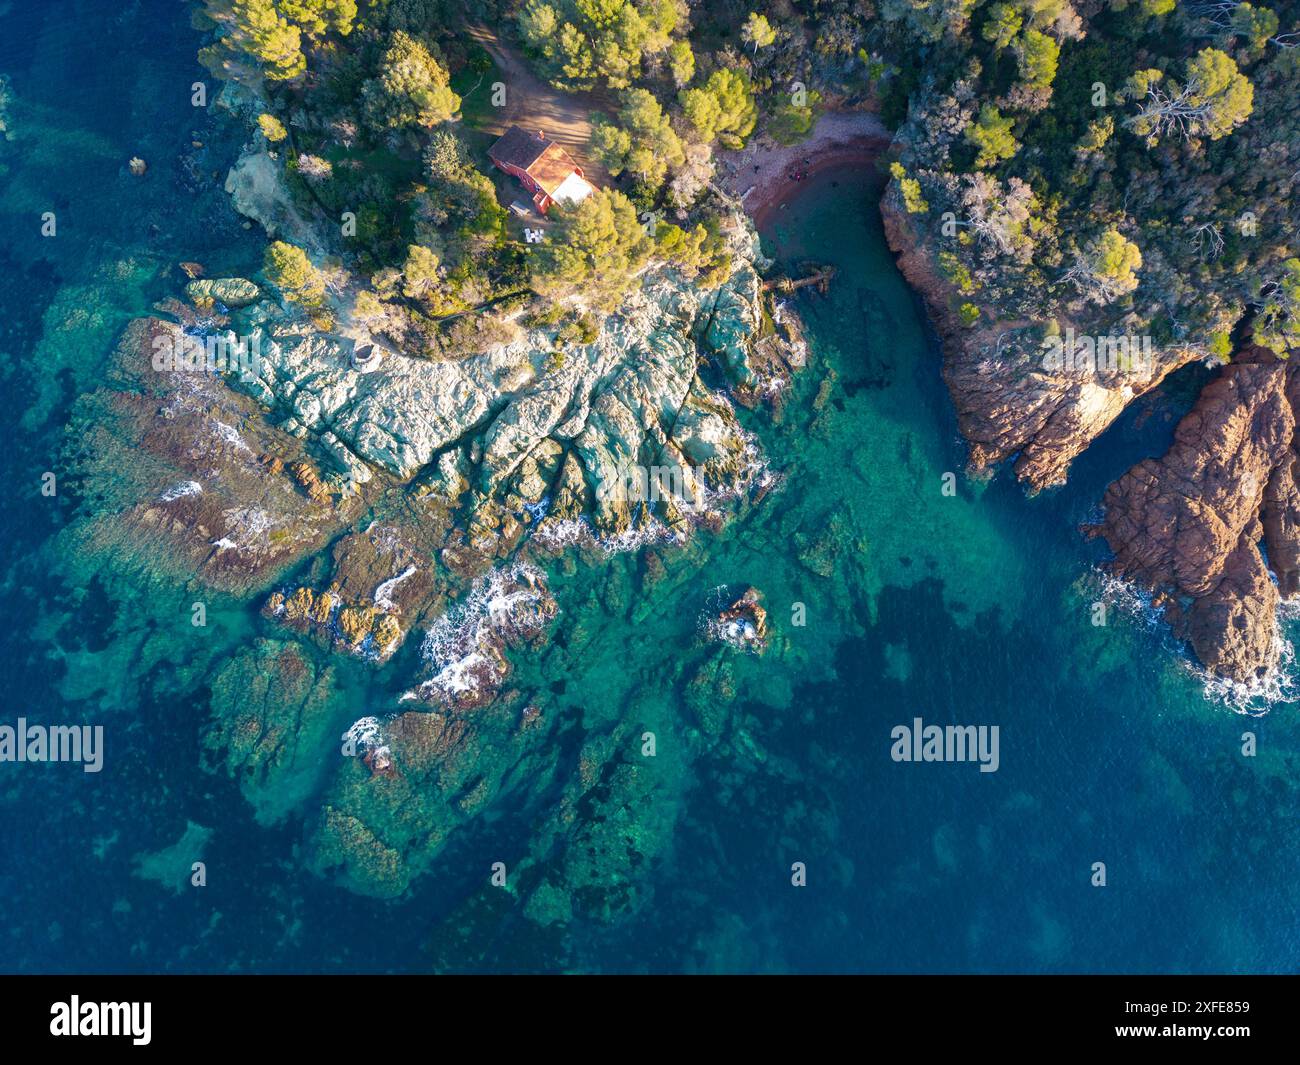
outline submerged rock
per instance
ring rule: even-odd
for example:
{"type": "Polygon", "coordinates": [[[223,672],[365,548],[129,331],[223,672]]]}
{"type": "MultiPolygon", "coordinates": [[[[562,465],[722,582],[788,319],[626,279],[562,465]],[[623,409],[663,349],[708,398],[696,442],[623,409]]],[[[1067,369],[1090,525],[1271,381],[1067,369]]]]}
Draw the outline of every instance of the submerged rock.
{"type": "Polygon", "coordinates": [[[687,684],[685,692],[686,703],[695,716],[700,727],[707,736],[715,738],[722,735],[737,693],[734,671],[726,651],[720,648],[715,652],[714,656],[703,664],[687,684]]]}
{"type": "Polygon", "coordinates": [[[205,303],[210,304],[214,302],[222,304],[229,308],[240,308],[256,302],[261,296],[261,290],[254,282],[241,278],[191,280],[185,287],[187,297],[196,304],[205,303]]]}
{"type": "Polygon", "coordinates": [[[195,871],[194,864],[204,859],[207,846],[213,834],[212,829],[187,820],[185,829],[177,842],[156,852],[136,854],[133,859],[133,875],[143,879],[155,881],[175,894],[182,894],[191,883],[195,871]]]}
{"type": "Polygon", "coordinates": [[[529,730],[516,729],[520,708],[512,698],[466,714],[445,710],[412,709],[383,719],[360,720],[344,735],[355,757],[348,758],[327,792],[325,804],[310,826],[307,842],[307,864],[320,874],[333,876],[346,888],[364,894],[391,899],[405,892],[412,878],[427,869],[442,851],[452,833],[489,805],[507,785],[532,796],[544,794],[549,782],[548,764],[555,760],[544,752],[550,729],[540,716],[529,730]],[[512,781],[511,774],[522,769],[524,774],[512,781]],[[533,754],[542,760],[530,764],[533,754]]]}
{"type": "Polygon", "coordinates": [[[210,757],[237,781],[260,823],[271,824],[283,818],[311,791],[318,787],[331,764],[327,757],[337,750],[331,730],[337,693],[332,668],[319,666],[308,649],[290,642],[260,640],[224,665],[212,684],[212,721],[202,740],[210,757]]]}
{"type": "Polygon", "coordinates": [[[249,400],[226,386],[220,374],[203,369],[154,369],[156,353],[174,349],[188,339],[180,327],[153,319],[132,321],[115,353],[105,386],[78,399],[68,440],[67,463],[87,488],[71,525],[63,534],[66,549],[125,568],[173,577],[193,575],[214,588],[241,593],[267,584],[286,567],[323,546],[349,519],[351,504],[305,493],[287,475],[273,473],[264,457],[275,456],[283,463],[304,460],[303,444],[268,424],[249,400]]]}

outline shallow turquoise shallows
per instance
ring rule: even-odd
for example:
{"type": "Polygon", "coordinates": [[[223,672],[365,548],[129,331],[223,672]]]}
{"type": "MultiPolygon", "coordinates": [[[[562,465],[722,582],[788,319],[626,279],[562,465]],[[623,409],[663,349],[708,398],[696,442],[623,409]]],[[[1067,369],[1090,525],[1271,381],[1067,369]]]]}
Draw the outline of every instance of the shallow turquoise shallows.
{"type": "MultiPolygon", "coordinates": [[[[628,817],[654,857],[635,871],[633,917],[541,931],[484,894],[484,870],[537,844],[507,809],[489,811],[395,904],[357,897],[304,870],[296,852],[321,783],[310,771],[292,778],[294,791],[260,798],[280,820],[266,828],[233,781],[203,768],[210,682],[222,662],[268,628],[253,603],[216,604],[202,632],[188,625],[191,591],[130,577],[130,565],[89,574],[49,546],[91,484],[41,495],[42,473],[56,472],[74,398],[97,387],[121,326],[177,290],[176,263],[196,259],[215,277],[255,272],[266,240],[232,213],[220,184],[245,135],[222,117],[189,107],[199,41],[179,3],[2,3],[0,73],[11,80],[13,141],[0,141],[0,356],[6,504],[0,511],[0,721],[100,722],[108,735],[104,771],[0,763],[0,971],[345,971],[468,969],[620,971],[1293,971],[1300,966],[1300,736],[1286,676],[1249,701],[1208,687],[1133,590],[1101,578],[1102,548],[1080,537],[1110,479],[1165,445],[1206,371],[1195,367],[1136,405],[1075,465],[1068,487],[1028,500],[1004,470],[988,483],[969,480],[936,345],[881,236],[876,173],[843,169],[811,178],[763,234],[767,250],[791,273],[813,261],[838,267],[829,292],[790,299],[807,326],[811,355],[779,412],[744,414],[782,485],[719,535],[701,534],[667,579],[648,586],[634,553],[593,566],[553,563],[551,585],[565,619],[597,633],[583,662],[558,680],[518,655],[516,684],[545,683],[570,723],[589,729],[632,718],[658,737],[654,785],[628,817]],[[686,684],[715,650],[700,637],[700,616],[750,585],[762,592],[775,635],[763,657],[735,653],[727,740],[700,754],[686,684]],[[918,725],[978,727],[995,762],[896,760],[918,725]],[[208,886],[188,887],[189,857],[202,852],[208,886]],[[40,235],[45,211],[57,217],[57,236],[40,235]],[[143,178],[127,170],[133,155],[149,163],[143,178]],[[1255,734],[1258,754],[1243,756],[1244,733],[1255,734]]],[[[338,661],[341,727],[412,684],[413,653],[380,669],[338,661]]]]}

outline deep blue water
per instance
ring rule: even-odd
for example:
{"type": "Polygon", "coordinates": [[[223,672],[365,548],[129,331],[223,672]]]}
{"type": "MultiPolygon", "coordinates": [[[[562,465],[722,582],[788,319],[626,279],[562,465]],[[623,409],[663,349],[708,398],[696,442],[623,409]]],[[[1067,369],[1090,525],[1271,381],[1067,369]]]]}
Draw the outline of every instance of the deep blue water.
{"type": "MultiPolygon", "coordinates": [[[[190,84],[204,79],[184,3],[16,2],[0,18],[0,73],[12,79],[14,141],[0,144],[0,354],[8,505],[1,510],[0,720],[105,721],[110,737],[105,772],[87,776],[63,766],[0,766],[0,896],[6,899],[0,970],[320,971],[570,967],[613,970],[904,971],[1294,971],[1300,963],[1299,749],[1294,703],[1275,701],[1250,718],[1209,697],[1181,654],[1137,611],[1114,608],[1105,629],[1088,621],[1100,548],[1079,537],[1107,483],[1140,457],[1160,452],[1200,380],[1193,369],[1129,411],[1075,465],[1068,487],[1029,501],[1005,472],[985,487],[962,480],[957,500],[939,496],[940,474],[961,469],[964,454],[923,317],[884,250],[868,175],[824,175],[776,221],[766,239],[780,258],[834,260],[842,271],[830,295],[800,300],[817,358],[780,428],[752,423],[790,479],[786,490],[719,545],[695,585],[761,583],[779,623],[793,599],[808,604],[810,625],[786,630],[792,648],[745,690],[739,710],[766,756],[762,769],[733,745],[697,761],[668,848],[644,875],[654,897],[631,921],[542,932],[492,904],[456,911],[478,891],[477,868],[516,832],[507,816],[466,837],[399,903],[358,898],[307,873],[298,860],[301,824],[259,828],[234,783],[199,768],[208,678],[167,618],[98,581],[70,588],[51,576],[47,546],[77,501],[77,484],[43,498],[40,474],[57,469],[62,434],[75,396],[98,386],[105,358],[125,322],[177,288],[176,262],[197,259],[215,276],[255,271],[266,239],[231,212],[219,184],[243,137],[220,117],[190,108],[190,84]],[[969,765],[900,765],[889,760],[890,728],[920,715],[928,723],[999,724],[1002,766],[988,775],[969,765]],[[175,893],[134,873],[134,856],[173,845],[191,822],[210,828],[208,888],[175,893]],[[791,537],[836,520],[842,567],[831,582],[800,569],[791,537]],[[805,413],[819,375],[829,365],[842,382],[819,429],[805,413]],[[181,648],[173,657],[139,652],[150,636],[181,648]],[[1257,733],[1261,755],[1241,758],[1240,734],[1257,733]],[[1094,861],[1107,863],[1107,887],[1089,885],[1094,861]],[[794,861],[807,864],[808,887],[790,886],[794,861]],[[58,236],[39,235],[44,211],[56,212],[58,236]],[[150,163],[143,179],[125,170],[134,155],[150,163]]],[[[627,654],[690,655],[692,629],[667,610],[654,638],[630,625],[627,654]]],[[[679,693],[664,685],[664,715],[677,714],[679,693]]]]}

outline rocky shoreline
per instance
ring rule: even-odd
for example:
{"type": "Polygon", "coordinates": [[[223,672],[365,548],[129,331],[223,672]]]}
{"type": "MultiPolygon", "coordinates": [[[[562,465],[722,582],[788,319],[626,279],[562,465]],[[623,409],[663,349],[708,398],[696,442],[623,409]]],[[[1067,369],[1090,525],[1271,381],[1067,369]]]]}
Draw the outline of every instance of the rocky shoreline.
{"type": "MultiPolygon", "coordinates": [[[[1277,627],[1278,602],[1298,592],[1300,506],[1293,473],[1295,416],[1293,374],[1267,349],[1246,345],[1205,389],[1178,429],[1174,446],[1161,458],[1141,461],[1106,490],[1103,525],[1084,532],[1103,536],[1115,556],[1111,571],[1150,591],[1173,631],[1211,673],[1249,686],[1265,678],[1278,663],[1281,644],[1277,627]]],[[[921,295],[942,342],[944,378],[970,451],[970,473],[980,475],[1011,459],[1015,476],[1032,492],[1063,484],[1071,464],[1132,402],[1197,357],[1193,350],[1167,349],[1148,367],[1105,367],[1052,374],[1004,341],[1032,323],[997,323],[971,330],[958,319],[954,287],[939,274],[925,241],[891,189],[880,203],[887,240],[908,283],[921,295]]]]}
{"type": "Polygon", "coordinates": [[[1161,457],[1140,462],[1107,488],[1102,533],[1115,555],[1114,572],[1152,589],[1175,633],[1188,642],[1202,663],[1212,672],[1246,684],[1262,680],[1278,663],[1277,613],[1280,602],[1300,591],[1300,489],[1296,481],[1296,407],[1300,392],[1293,366],[1279,364],[1271,351],[1247,346],[1203,389],[1195,405],[1178,425],[1173,446],[1161,457]]]}
{"type": "MultiPolygon", "coordinates": [[[[198,263],[178,268],[177,293],[124,331],[103,385],[78,399],[69,433],[69,457],[77,480],[97,487],[63,535],[63,547],[95,570],[136,576],[158,587],[190,586],[200,603],[217,594],[256,607],[257,642],[228,662],[214,684],[205,746],[211,766],[236,778],[260,820],[278,821],[306,789],[322,794],[323,804],[307,810],[306,863],[360,893],[394,898],[437,857],[449,835],[509,785],[512,767],[540,756],[559,721],[545,690],[515,681],[517,652],[567,663],[590,635],[569,627],[553,647],[565,605],[549,590],[546,571],[605,562],[609,552],[645,547],[647,573],[665,574],[673,549],[759,503],[778,481],[756,438],[741,425],[740,408],[777,410],[807,354],[796,314],[765,291],[759,275],[766,268],[752,224],[737,211],[727,232],[733,268],[723,285],[709,291],[665,266],[651,267],[633,294],[588,343],[561,343],[554,328],[519,328],[514,339],[455,360],[435,361],[394,351],[359,367],[354,336],[322,329],[263,283],[245,278],[203,278],[198,263]],[[377,668],[399,659],[406,689],[356,722],[355,758],[320,763],[309,752],[337,749],[338,656],[377,668]]],[[[564,784],[570,802],[585,801],[596,780],[584,776],[564,784]]],[[[633,801],[638,781],[630,778],[600,802],[633,801]]],[[[592,773],[610,756],[602,747],[591,754],[592,773]]]]}
{"type": "Polygon", "coordinates": [[[1198,357],[1190,350],[1164,351],[1150,368],[1107,368],[1054,373],[1042,369],[1042,348],[1030,336],[1034,322],[996,322],[968,327],[961,322],[955,304],[961,301],[953,285],[937,270],[930,249],[891,189],[880,203],[886,238],[909,285],[921,295],[943,346],[943,372],[963,434],[970,446],[969,471],[977,476],[1014,457],[1013,474],[1033,493],[1064,483],[1071,464],[1133,400],[1157,387],[1165,377],[1198,357]]]}

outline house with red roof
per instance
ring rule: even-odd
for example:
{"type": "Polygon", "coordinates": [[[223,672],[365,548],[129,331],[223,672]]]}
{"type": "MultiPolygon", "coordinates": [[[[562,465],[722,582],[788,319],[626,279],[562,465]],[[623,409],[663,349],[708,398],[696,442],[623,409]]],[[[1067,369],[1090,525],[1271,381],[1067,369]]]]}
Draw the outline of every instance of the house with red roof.
{"type": "Polygon", "coordinates": [[[512,125],[490,148],[488,154],[495,166],[517,178],[533,195],[533,202],[543,215],[554,202],[580,203],[595,191],[595,187],[586,180],[582,169],[562,147],[546,138],[542,132],[531,133],[512,125]]]}

